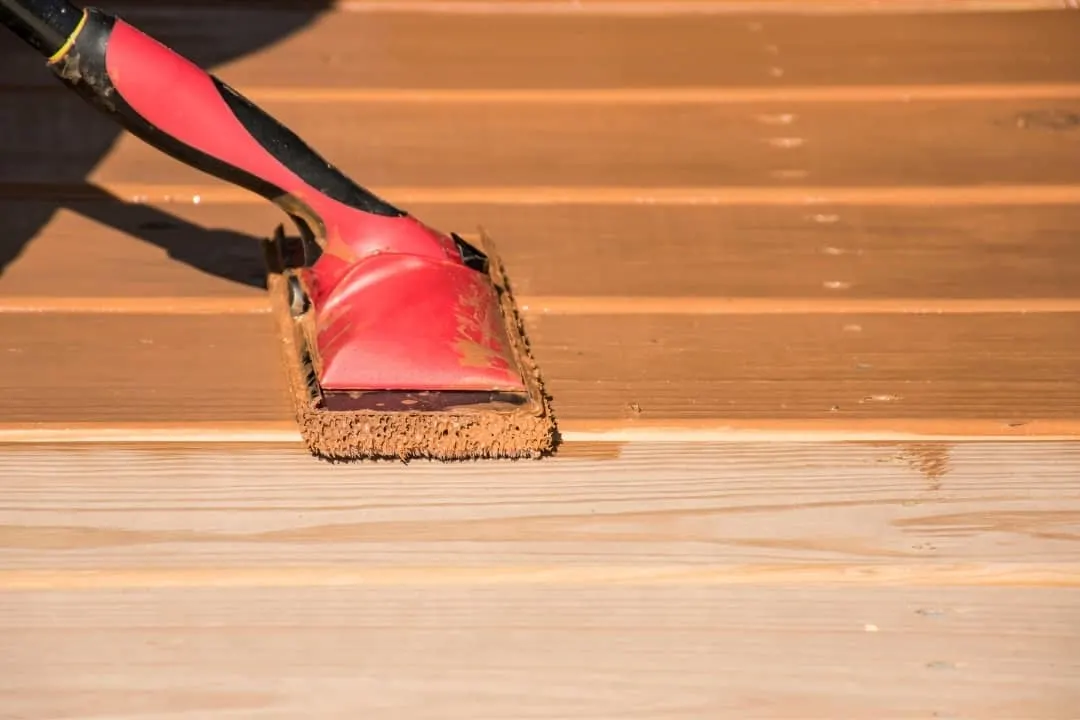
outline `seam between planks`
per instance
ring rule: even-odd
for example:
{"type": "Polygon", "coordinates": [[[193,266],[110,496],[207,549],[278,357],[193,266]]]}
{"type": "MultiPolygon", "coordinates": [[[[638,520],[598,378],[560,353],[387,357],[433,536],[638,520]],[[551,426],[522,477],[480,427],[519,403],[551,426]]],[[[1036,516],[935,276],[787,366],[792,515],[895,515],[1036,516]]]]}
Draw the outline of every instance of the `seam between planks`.
{"type": "MultiPolygon", "coordinates": [[[[542,15],[625,16],[783,14],[788,15],[873,15],[1004,12],[1018,12],[1044,10],[1066,10],[1076,7],[1071,0],[885,0],[739,0],[336,0],[327,7],[331,11],[358,13],[403,13],[494,15],[542,15]]],[[[152,8],[160,15],[187,13],[191,9],[179,6],[152,8]]]]}
{"type": "MultiPolygon", "coordinates": [[[[600,420],[561,419],[555,411],[561,439],[566,443],[587,442],[713,443],[740,442],[913,442],[921,441],[955,442],[993,440],[1026,442],[1074,441],[1080,438],[1080,419],[1012,421],[993,419],[878,419],[838,418],[744,421],[718,417],[705,419],[615,418],[600,420]]],[[[32,422],[19,423],[0,422],[0,443],[20,444],[199,443],[216,444],[277,443],[294,445],[303,442],[295,423],[289,420],[263,421],[160,423],[108,422],[96,423],[32,422]]]]}
{"type": "MultiPolygon", "coordinates": [[[[566,186],[457,186],[447,187],[413,186],[368,186],[371,191],[385,197],[393,197],[397,204],[552,205],[603,205],[806,206],[834,205],[919,206],[1018,206],[1080,204],[1080,184],[1002,185],[898,186],[865,187],[861,186],[706,186],[696,187],[566,186]]],[[[0,200],[90,200],[107,201],[102,195],[103,191],[131,204],[268,204],[267,200],[242,188],[215,183],[206,185],[115,182],[105,181],[92,184],[0,182],[0,200]]]]}
{"type": "Polygon", "coordinates": [[[119,570],[0,570],[0,586],[6,591],[124,589],[178,587],[309,587],[402,586],[420,587],[485,586],[547,586],[567,583],[582,586],[669,586],[676,585],[715,586],[808,584],[841,586],[902,587],[1080,587],[1080,563],[1021,563],[860,564],[832,565],[800,564],[679,565],[583,566],[382,567],[312,566],[271,568],[195,568],[119,570]]]}
{"type": "MultiPolygon", "coordinates": [[[[1080,298],[812,298],[648,296],[536,296],[520,295],[516,299],[520,311],[525,315],[596,316],[629,315],[728,315],[823,314],[858,315],[881,314],[953,314],[1080,313],[1080,298]]],[[[40,313],[128,315],[219,315],[268,314],[271,308],[268,297],[260,295],[252,297],[108,297],[0,296],[0,314],[31,314],[40,313]]]]}
{"type": "Polygon", "coordinates": [[[975,314],[998,313],[1071,313],[1080,311],[1080,298],[987,298],[983,299],[927,298],[779,298],[712,297],[560,296],[536,297],[520,296],[518,300],[522,313],[539,315],[734,315],[811,314],[975,314]]]}
{"type": "MultiPolygon", "coordinates": [[[[621,104],[631,105],[704,104],[708,105],[786,103],[882,103],[926,101],[1033,100],[1080,99],[1080,83],[1042,84],[1037,83],[987,84],[963,84],[867,85],[789,87],[611,88],[555,89],[473,89],[280,87],[253,86],[245,89],[245,95],[255,101],[294,104],[320,103],[381,104],[415,103],[434,104],[621,104]]],[[[51,86],[0,86],[0,94],[67,93],[65,88],[51,86]]]]}
{"type": "Polygon", "coordinates": [[[41,314],[46,313],[69,314],[122,315],[226,315],[267,314],[271,312],[269,298],[263,295],[251,297],[90,297],[86,296],[70,297],[53,297],[49,296],[33,297],[0,297],[0,314],[41,314]]]}

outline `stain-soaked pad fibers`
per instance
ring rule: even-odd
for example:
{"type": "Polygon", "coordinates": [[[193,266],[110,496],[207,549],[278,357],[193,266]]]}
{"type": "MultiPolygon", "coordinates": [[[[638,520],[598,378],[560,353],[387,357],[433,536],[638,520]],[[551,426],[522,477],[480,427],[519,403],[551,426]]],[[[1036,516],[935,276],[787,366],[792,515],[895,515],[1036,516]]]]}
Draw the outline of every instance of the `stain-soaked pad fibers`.
{"type": "Polygon", "coordinates": [[[321,391],[304,331],[290,311],[290,293],[286,267],[285,237],[280,227],[274,237],[264,241],[268,271],[268,286],[281,343],[288,385],[301,435],[312,455],[331,461],[374,459],[431,459],[444,461],[489,458],[541,458],[555,448],[556,427],[538,368],[530,352],[525,332],[504,271],[491,239],[482,231],[475,240],[489,260],[489,275],[499,297],[512,353],[523,375],[528,392],[526,403],[510,403],[485,393],[481,403],[463,394],[447,393],[427,394],[400,392],[363,393],[379,409],[341,409],[342,399],[321,391]]]}

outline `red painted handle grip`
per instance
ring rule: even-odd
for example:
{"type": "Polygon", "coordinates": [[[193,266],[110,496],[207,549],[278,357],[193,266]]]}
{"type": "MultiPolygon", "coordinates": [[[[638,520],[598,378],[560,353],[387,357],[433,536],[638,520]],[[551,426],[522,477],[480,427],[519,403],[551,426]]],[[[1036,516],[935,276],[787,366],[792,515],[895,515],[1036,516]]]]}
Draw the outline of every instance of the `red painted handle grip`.
{"type": "Polygon", "coordinates": [[[315,239],[345,264],[377,252],[403,253],[464,262],[455,239],[433,230],[351,181],[287,128],[223,82],[180,55],[115,16],[90,8],[68,51],[51,65],[62,81],[142,140],[184,163],[264,196],[290,214],[308,239],[315,239]]]}

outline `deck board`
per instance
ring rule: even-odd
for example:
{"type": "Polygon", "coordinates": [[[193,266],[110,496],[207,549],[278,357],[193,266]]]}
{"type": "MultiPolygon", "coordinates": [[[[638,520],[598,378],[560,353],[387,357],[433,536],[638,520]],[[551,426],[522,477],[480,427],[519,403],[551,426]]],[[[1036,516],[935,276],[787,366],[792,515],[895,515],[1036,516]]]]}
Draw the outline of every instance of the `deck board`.
{"type": "Polygon", "coordinates": [[[12,589],[80,590],[161,586],[294,586],[336,584],[445,586],[489,583],[592,588],[630,584],[669,586],[824,584],[871,588],[883,585],[919,586],[1080,585],[1080,493],[1074,480],[1080,470],[1080,444],[1053,441],[824,443],[777,442],[596,444],[543,461],[443,465],[427,462],[333,466],[314,460],[299,446],[253,444],[231,447],[196,444],[0,445],[0,583],[12,589]]]}
{"type": "Polygon", "coordinates": [[[557,407],[567,418],[602,419],[614,416],[647,421],[671,418],[756,421],[767,427],[771,420],[812,420],[842,427],[848,420],[949,418],[962,428],[965,420],[994,420],[1006,424],[1074,417],[1080,389],[1070,378],[1079,364],[1080,338],[1075,315],[821,315],[792,313],[779,315],[670,316],[666,315],[539,317],[530,322],[531,335],[557,407]]]}
{"type": "MultiPolygon", "coordinates": [[[[1080,53],[1074,41],[1080,20],[1075,14],[1043,12],[844,15],[678,13],[679,3],[661,4],[661,11],[632,16],[592,5],[594,12],[528,13],[322,12],[329,3],[311,0],[298,9],[280,10],[200,6],[197,13],[141,5],[124,9],[124,17],[204,65],[215,67],[225,80],[238,87],[273,86],[363,88],[541,88],[776,86],[996,83],[1080,81],[1080,53]]],[[[38,59],[6,38],[0,38],[0,57],[10,57],[14,69],[3,84],[50,86],[53,82],[38,59]]],[[[608,3],[625,10],[629,3],[608,3]]]]}
{"type": "MultiPolygon", "coordinates": [[[[1072,159],[1080,150],[1080,133],[1074,132],[1080,112],[1080,100],[927,101],[904,103],[776,103],[741,106],[689,103],[444,103],[434,112],[412,103],[267,102],[263,105],[362,185],[442,188],[479,187],[512,188],[763,186],[888,186],[1016,184],[1054,185],[1080,183],[1080,170],[1072,159]],[[771,119],[791,115],[790,125],[775,126],[771,119]]],[[[131,136],[122,136],[106,160],[95,164],[103,149],[96,140],[113,137],[108,123],[72,96],[49,94],[27,104],[15,93],[0,109],[0,125],[19,129],[0,138],[0,181],[11,186],[78,183],[85,178],[102,184],[187,185],[210,192],[231,186],[171,159],[131,136]]]]}
{"type": "Polygon", "coordinates": [[[90,423],[136,422],[148,426],[171,422],[288,420],[290,413],[273,320],[268,315],[138,316],[32,314],[0,316],[3,397],[0,416],[7,423],[51,422],[90,423]]]}
{"type": "MultiPolygon", "coordinates": [[[[1051,420],[1051,427],[1073,427],[1080,390],[1074,371],[1080,364],[1077,317],[1074,313],[925,315],[899,314],[565,315],[527,314],[526,325],[563,430],[603,427],[658,428],[682,420],[694,427],[721,429],[731,424],[765,430],[787,427],[842,430],[870,423],[878,427],[938,427],[954,434],[1012,434],[1051,420]]],[[[268,314],[209,315],[10,313],[0,315],[3,405],[0,420],[7,429],[94,423],[102,426],[267,423],[289,424],[290,418],[274,325],[268,314]]]]}
{"type": "MultiPolygon", "coordinates": [[[[518,295],[528,297],[729,298],[835,300],[975,300],[1006,309],[1011,301],[1080,298],[1080,266],[1075,233],[1080,224],[1080,209],[1070,204],[1004,207],[980,206],[748,206],[415,204],[405,206],[414,214],[445,231],[472,232],[482,224],[496,241],[518,295]]],[[[138,204],[68,200],[57,213],[52,202],[0,201],[0,257],[12,258],[0,278],[0,308],[35,298],[235,298],[251,302],[263,297],[264,267],[257,240],[289,220],[271,204],[138,204]]]]}
{"type": "Polygon", "coordinates": [[[1070,718],[1080,698],[1073,680],[1080,669],[1071,636],[1079,619],[1077,590],[865,589],[783,588],[765,591],[745,588],[435,588],[216,589],[19,593],[0,596],[0,630],[11,644],[0,660],[0,701],[19,717],[202,717],[235,714],[253,718],[392,714],[407,718],[608,717],[680,718],[753,715],[759,718],[836,718],[976,717],[996,720],[1070,718]],[[780,647],[787,661],[775,662],[780,647]]]}

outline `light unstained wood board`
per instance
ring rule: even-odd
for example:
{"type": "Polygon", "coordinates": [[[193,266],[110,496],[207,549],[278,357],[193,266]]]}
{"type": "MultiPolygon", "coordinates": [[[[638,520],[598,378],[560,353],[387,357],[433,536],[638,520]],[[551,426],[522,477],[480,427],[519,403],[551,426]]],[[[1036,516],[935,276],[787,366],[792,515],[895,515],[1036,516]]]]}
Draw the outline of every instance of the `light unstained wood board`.
{"type": "Polygon", "coordinates": [[[609,587],[715,585],[970,586],[1080,586],[1080,442],[959,442],[955,443],[799,443],[795,442],[567,444],[567,452],[539,462],[325,464],[295,445],[0,445],[0,587],[77,590],[191,585],[467,587],[480,585],[609,587]]]}
{"type": "MultiPolygon", "coordinates": [[[[993,301],[1076,298],[1080,293],[1080,251],[1075,240],[1080,227],[1080,209],[1069,205],[999,207],[981,206],[836,206],[716,207],[649,205],[464,205],[422,203],[407,206],[412,213],[443,230],[468,233],[483,225],[497,243],[518,295],[528,296],[702,297],[778,299],[805,298],[827,301],[948,298],[993,301]]],[[[114,202],[68,202],[61,211],[48,202],[0,201],[0,265],[10,263],[0,276],[0,305],[23,302],[27,298],[236,298],[253,302],[264,296],[264,265],[258,242],[282,222],[294,233],[286,216],[270,205],[139,205],[114,202]]]]}
{"type": "Polygon", "coordinates": [[[424,718],[695,718],[725,716],[765,718],[947,718],[1069,720],[1080,701],[1077,646],[1080,598],[1076,590],[895,590],[703,588],[690,585],[671,588],[347,588],[260,590],[172,589],[0,594],[0,629],[6,641],[0,660],[0,700],[6,713],[19,718],[198,718],[236,715],[249,718],[390,716],[410,720],[424,718]]]}
{"type": "MultiPolygon", "coordinates": [[[[1056,12],[830,16],[679,13],[699,3],[654,3],[659,10],[629,17],[630,3],[576,3],[573,12],[543,12],[569,3],[536,4],[539,13],[500,13],[500,3],[488,3],[489,11],[471,14],[398,12],[384,13],[322,12],[330,3],[314,0],[290,11],[202,6],[195,12],[155,7],[124,8],[124,17],[242,89],[263,86],[363,88],[557,88],[771,86],[1065,82],[1080,82],[1080,51],[1074,41],[1080,22],[1075,13],[1056,12]]],[[[54,82],[38,57],[11,39],[0,36],[0,57],[11,69],[3,84],[51,86],[54,82]]]]}
{"type": "MultiPolygon", "coordinates": [[[[369,187],[494,188],[564,187],[887,186],[1018,184],[1066,184],[1080,182],[1080,170],[1072,160],[1080,150],[1080,100],[1033,100],[888,102],[855,104],[774,102],[749,105],[658,103],[449,103],[438,104],[269,101],[264,106],[358,182],[369,187]]],[[[127,134],[101,163],[116,134],[111,124],[72,95],[13,92],[0,108],[0,125],[12,129],[0,136],[0,179],[16,192],[28,184],[72,184],[88,179],[103,184],[125,184],[153,196],[154,186],[180,184],[211,193],[234,187],[176,161],[127,134]]]]}
{"type": "MultiPolygon", "coordinates": [[[[551,315],[542,313],[526,319],[536,355],[564,429],[664,427],[672,423],[719,431],[733,424],[767,430],[791,426],[844,431],[862,423],[899,430],[926,425],[948,433],[1027,434],[1049,420],[1052,426],[1071,426],[1079,400],[1077,320],[1074,313],[915,314],[551,315]]],[[[91,423],[105,427],[117,423],[289,423],[275,327],[269,314],[209,315],[98,314],[92,313],[17,313],[0,315],[0,422],[10,425],[91,423]]]]}

